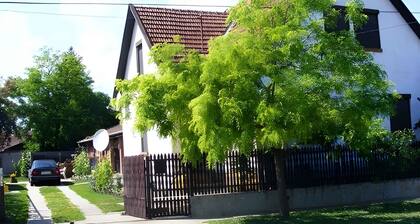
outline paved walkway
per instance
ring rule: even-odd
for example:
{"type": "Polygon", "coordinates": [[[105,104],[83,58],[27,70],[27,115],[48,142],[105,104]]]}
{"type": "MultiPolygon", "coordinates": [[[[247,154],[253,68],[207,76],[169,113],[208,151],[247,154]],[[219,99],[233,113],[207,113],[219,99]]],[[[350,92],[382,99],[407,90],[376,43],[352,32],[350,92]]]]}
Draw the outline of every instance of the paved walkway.
{"type": "Polygon", "coordinates": [[[29,207],[29,211],[28,224],[51,224],[52,222],[51,216],[51,212],[47,206],[44,197],[42,196],[38,187],[34,187],[29,185],[29,183],[26,183],[27,185],[29,201],[30,206],[29,207]]]}
{"type": "Polygon", "coordinates": [[[83,212],[86,217],[91,216],[103,215],[102,211],[96,206],[92,204],[87,200],[81,197],[67,186],[57,186],[71,202],[75,205],[83,212]]]}

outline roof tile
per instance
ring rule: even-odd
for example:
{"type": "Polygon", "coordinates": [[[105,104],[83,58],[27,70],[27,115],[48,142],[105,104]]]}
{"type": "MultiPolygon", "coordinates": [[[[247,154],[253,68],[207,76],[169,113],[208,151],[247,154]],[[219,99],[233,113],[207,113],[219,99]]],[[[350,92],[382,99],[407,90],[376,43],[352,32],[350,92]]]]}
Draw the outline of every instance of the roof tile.
{"type": "Polygon", "coordinates": [[[152,45],[159,43],[169,42],[169,43],[173,42],[173,37],[177,35],[181,36],[181,43],[190,49],[195,49],[202,53],[207,53],[208,49],[208,41],[212,38],[222,35],[226,32],[227,27],[226,20],[228,14],[224,12],[215,12],[203,11],[187,10],[163,8],[140,7],[136,7],[136,10],[141,21],[150,40],[152,45]]]}

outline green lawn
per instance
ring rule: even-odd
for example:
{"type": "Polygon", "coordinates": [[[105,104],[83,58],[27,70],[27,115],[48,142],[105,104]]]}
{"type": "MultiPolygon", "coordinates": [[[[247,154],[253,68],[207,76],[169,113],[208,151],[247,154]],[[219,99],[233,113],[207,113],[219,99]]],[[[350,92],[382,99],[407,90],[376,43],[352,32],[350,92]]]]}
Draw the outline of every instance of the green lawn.
{"type": "Polygon", "coordinates": [[[5,195],[5,202],[6,212],[5,210],[6,218],[6,222],[8,223],[19,224],[25,224],[27,223],[28,215],[29,201],[28,199],[26,186],[24,185],[11,184],[10,186],[9,184],[9,191],[11,192],[6,192],[5,195]]]}
{"type": "Polygon", "coordinates": [[[73,204],[69,200],[57,187],[49,186],[40,188],[40,192],[44,197],[47,203],[48,208],[51,210],[52,214],[53,222],[58,223],[76,221],[83,220],[85,219],[84,214],[73,204]]]}
{"type": "Polygon", "coordinates": [[[411,224],[420,223],[420,200],[414,200],[397,203],[391,203],[373,204],[369,206],[351,207],[345,207],[337,209],[327,209],[308,211],[296,212],[292,212],[290,218],[286,220],[274,215],[241,217],[216,221],[210,221],[209,224],[388,224],[392,223],[405,224],[411,224]]]}
{"type": "Polygon", "coordinates": [[[123,202],[123,198],[121,197],[117,197],[112,195],[99,193],[96,192],[91,189],[88,184],[77,184],[70,186],[70,188],[82,197],[84,198],[93,204],[94,204],[104,212],[104,213],[113,212],[123,211],[125,207],[117,203],[121,203],[123,202]]]}

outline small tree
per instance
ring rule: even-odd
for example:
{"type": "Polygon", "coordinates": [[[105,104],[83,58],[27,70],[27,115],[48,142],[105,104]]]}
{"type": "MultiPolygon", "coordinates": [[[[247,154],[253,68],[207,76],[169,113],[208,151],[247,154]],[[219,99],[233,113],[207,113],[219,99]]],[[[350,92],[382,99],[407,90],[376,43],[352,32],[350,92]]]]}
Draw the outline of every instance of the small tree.
{"type": "MultiPolygon", "coordinates": [[[[170,136],[179,141],[184,159],[193,161],[198,160],[204,151],[210,164],[225,160],[228,152],[234,149],[245,155],[256,149],[275,152],[278,189],[280,193],[281,215],[289,216],[284,173],[284,158],[281,153],[289,144],[312,142],[315,138],[327,143],[341,138],[355,148],[366,149],[376,137],[384,132],[381,117],[390,113],[394,98],[386,74],[357,41],[352,31],[328,32],[324,30],[325,19],[316,15],[325,15],[327,21],[336,19],[340,13],[332,7],[332,0],[259,0],[255,1],[242,1],[230,10],[228,22],[234,25],[230,32],[211,41],[208,56],[202,56],[195,51],[187,50],[180,44],[158,44],[153,47],[151,55],[158,68],[157,74],[143,75],[128,81],[121,81],[116,84],[122,96],[112,104],[121,112],[120,118],[127,118],[126,108],[133,104],[135,111],[135,128],[142,133],[155,127],[161,136],[170,136]]],[[[352,20],[356,29],[366,21],[366,16],[361,13],[363,5],[360,0],[351,0],[347,6],[347,20],[352,20]]]]}
{"type": "Polygon", "coordinates": [[[111,163],[108,159],[104,159],[99,162],[93,174],[94,189],[101,192],[108,192],[111,190],[113,183],[113,171],[111,163]]]}
{"type": "Polygon", "coordinates": [[[88,155],[85,149],[81,149],[79,153],[75,158],[74,161],[74,171],[75,175],[81,177],[89,175],[91,173],[91,169],[89,160],[88,155]]]}

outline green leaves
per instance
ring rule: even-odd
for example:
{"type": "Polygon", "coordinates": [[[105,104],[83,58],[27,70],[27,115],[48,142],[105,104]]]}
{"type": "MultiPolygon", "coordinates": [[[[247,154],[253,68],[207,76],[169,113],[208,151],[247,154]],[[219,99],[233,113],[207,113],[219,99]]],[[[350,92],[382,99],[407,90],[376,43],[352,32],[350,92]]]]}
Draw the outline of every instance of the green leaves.
{"type": "Polygon", "coordinates": [[[107,128],[116,124],[117,122],[113,111],[108,108],[109,101],[109,97],[102,93],[93,92],[91,85],[93,82],[86,72],[86,68],[82,63],[82,59],[71,48],[69,51],[61,53],[52,51],[48,49],[43,49],[40,55],[34,57],[34,66],[27,69],[27,77],[23,79],[16,79],[16,87],[13,93],[14,100],[18,101],[19,116],[22,120],[23,135],[26,135],[30,129],[33,141],[38,144],[41,150],[61,150],[76,146],[77,141],[91,135],[98,129],[103,128],[107,128]]]}
{"type": "MultiPolygon", "coordinates": [[[[223,159],[229,150],[237,150],[245,154],[255,149],[283,148],[291,144],[310,143],[326,144],[342,138],[354,147],[363,148],[372,143],[371,139],[383,133],[378,118],[388,114],[392,108],[393,96],[390,94],[392,87],[386,79],[386,73],[374,62],[373,57],[360,46],[351,31],[343,31],[339,33],[329,33],[323,30],[324,20],[318,15],[326,12],[334,15],[331,0],[310,1],[306,0],[281,0],[275,1],[259,0],[257,1],[242,1],[230,10],[228,22],[235,23],[230,32],[209,42],[209,52],[207,56],[201,56],[192,51],[187,51],[179,44],[159,44],[153,48],[151,55],[158,68],[157,73],[141,76],[132,80],[118,82],[117,87],[123,95],[114,103],[121,112],[132,104],[135,108],[135,119],[138,130],[143,132],[156,127],[161,135],[170,136],[179,142],[185,159],[192,160],[199,158],[201,152],[206,152],[211,165],[223,159]]],[[[355,0],[348,4],[348,16],[355,23],[362,23],[365,16],[361,14],[362,2],[355,0]]]]}

